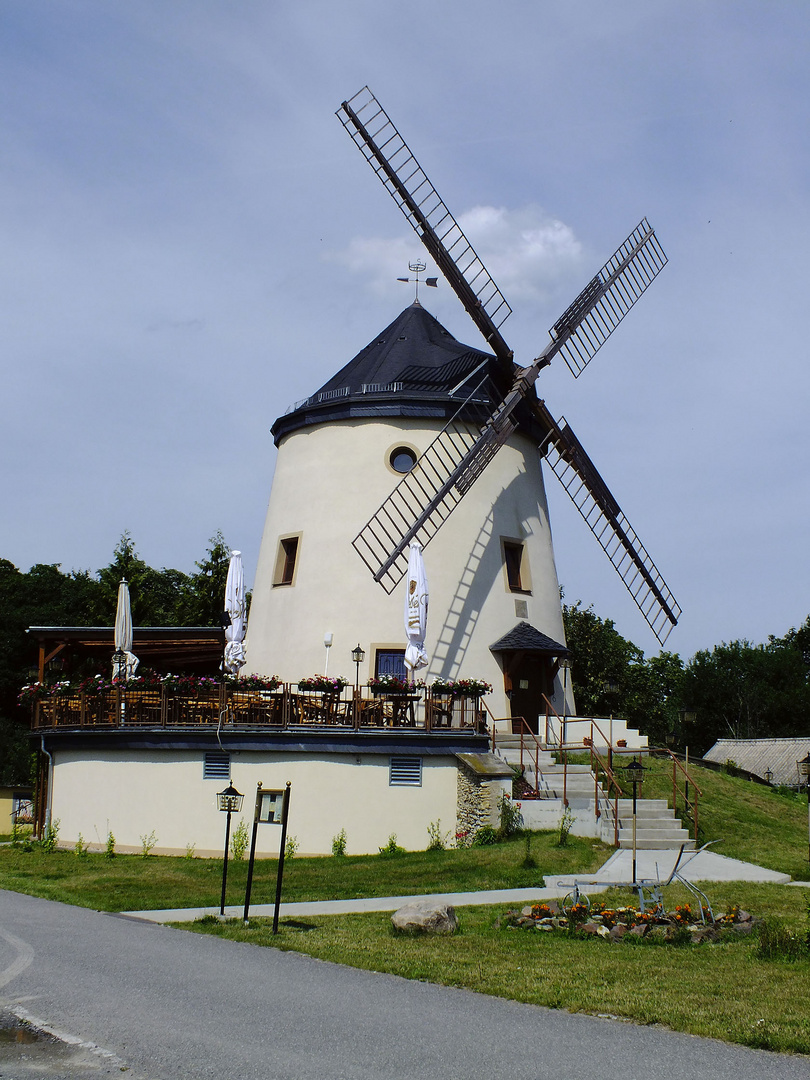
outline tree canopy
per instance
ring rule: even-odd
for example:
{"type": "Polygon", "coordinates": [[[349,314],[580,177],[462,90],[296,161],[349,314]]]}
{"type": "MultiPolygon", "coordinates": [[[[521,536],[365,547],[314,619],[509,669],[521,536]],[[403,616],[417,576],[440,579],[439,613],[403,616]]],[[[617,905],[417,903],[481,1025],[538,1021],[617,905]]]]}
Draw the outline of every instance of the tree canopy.
{"type": "Polygon", "coordinates": [[[218,626],[223,605],[230,550],[220,530],[210,539],[205,553],[192,574],[169,568],[153,569],[141,558],[129,533],[125,531],[115,548],[109,565],[93,573],[83,570],[64,573],[59,564],[36,564],[24,573],[8,560],[0,559],[0,785],[27,779],[27,750],[24,734],[28,726],[28,714],[16,704],[20,687],[31,678],[36,678],[33,645],[25,630],[30,626],[111,626],[114,622],[119,582],[125,577],[130,585],[133,622],[142,626],[218,626]]]}

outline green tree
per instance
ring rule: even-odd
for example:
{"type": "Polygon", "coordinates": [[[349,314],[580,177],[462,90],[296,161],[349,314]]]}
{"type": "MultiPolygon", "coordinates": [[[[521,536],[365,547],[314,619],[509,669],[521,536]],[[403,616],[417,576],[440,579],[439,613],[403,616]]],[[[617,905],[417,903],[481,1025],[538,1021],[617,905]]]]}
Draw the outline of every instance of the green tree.
{"type": "Polygon", "coordinates": [[[746,640],[737,640],[697,652],[685,669],[682,688],[683,701],[695,714],[695,725],[689,741],[703,754],[720,738],[748,739],[806,734],[810,717],[810,688],[808,684],[808,669],[799,631],[791,631],[782,639],[770,638],[767,645],[755,645],[746,640]]]}

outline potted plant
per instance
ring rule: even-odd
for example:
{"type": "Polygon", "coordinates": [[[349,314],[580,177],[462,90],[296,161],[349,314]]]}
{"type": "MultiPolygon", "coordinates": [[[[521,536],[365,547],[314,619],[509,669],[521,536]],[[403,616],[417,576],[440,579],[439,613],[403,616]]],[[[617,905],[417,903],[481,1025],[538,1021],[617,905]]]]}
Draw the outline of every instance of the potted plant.
{"type": "Polygon", "coordinates": [[[339,694],[348,684],[348,680],[340,676],[334,677],[330,677],[323,675],[317,675],[313,676],[301,678],[298,683],[298,689],[303,692],[319,692],[329,694],[339,694]]]}
{"type": "Polygon", "coordinates": [[[386,674],[369,679],[368,684],[372,694],[376,696],[385,694],[390,695],[408,695],[418,693],[424,686],[424,682],[420,680],[411,682],[399,676],[391,674],[386,674]]]}

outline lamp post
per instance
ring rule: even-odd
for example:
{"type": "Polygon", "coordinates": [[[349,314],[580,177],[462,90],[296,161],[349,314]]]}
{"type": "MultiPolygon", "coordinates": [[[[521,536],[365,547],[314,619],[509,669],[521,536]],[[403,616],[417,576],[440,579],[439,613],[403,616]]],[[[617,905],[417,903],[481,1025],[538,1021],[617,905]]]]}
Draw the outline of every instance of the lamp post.
{"type": "Polygon", "coordinates": [[[356,692],[359,692],[359,670],[360,664],[365,660],[365,652],[359,644],[352,650],[352,659],[356,666],[356,679],[355,688],[356,692]]]}
{"type": "Polygon", "coordinates": [[[324,645],[326,652],[324,671],[324,676],[326,676],[328,671],[329,655],[329,651],[333,643],[333,632],[326,632],[324,636],[324,645]]]}
{"type": "Polygon", "coordinates": [[[808,804],[808,834],[809,838],[808,855],[810,861],[810,751],[804,758],[797,763],[799,768],[800,774],[804,777],[807,790],[808,804]]]}
{"type": "Polygon", "coordinates": [[[632,783],[633,789],[632,840],[633,844],[632,855],[632,883],[636,885],[637,871],[637,787],[643,780],[643,767],[635,756],[632,761],[625,767],[626,779],[632,783]]]}
{"type": "Polygon", "coordinates": [[[220,915],[224,917],[227,877],[228,854],[230,834],[231,814],[240,812],[244,796],[230,783],[229,786],[217,795],[219,810],[227,813],[225,839],[222,882],[220,915]]]}

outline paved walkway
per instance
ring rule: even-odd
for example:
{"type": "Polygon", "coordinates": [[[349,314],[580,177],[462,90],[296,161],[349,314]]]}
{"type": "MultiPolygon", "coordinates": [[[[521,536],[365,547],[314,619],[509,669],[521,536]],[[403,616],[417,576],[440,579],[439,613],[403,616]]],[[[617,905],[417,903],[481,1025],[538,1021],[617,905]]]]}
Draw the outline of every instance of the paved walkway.
{"type": "MultiPolygon", "coordinates": [[[[534,901],[560,898],[566,894],[575,879],[594,882],[591,892],[603,891],[607,886],[598,882],[632,882],[632,851],[622,849],[615,852],[600,869],[591,873],[545,877],[546,887],[388,897],[362,898],[342,900],[284,903],[280,907],[280,917],[288,918],[336,914],[395,911],[409,902],[428,899],[451,904],[456,907],[508,904],[526,904],[534,901]]],[[[790,883],[790,876],[704,850],[697,853],[684,868],[683,876],[694,882],[744,881],[783,884],[790,883]]],[[[678,853],[669,849],[637,851],[637,878],[668,878],[678,853]]],[[[194,921],[208,915],[218,914],[220,908],[210,906],[203,908],[152,910],[123,912],[126,916],[161,923],[194,921]]],[[[256,917],[272,917],[275,906],[271,904],[251,905],[250,914],[256,917]]],[[[241,918],[244,907],[240,906],[226,906],[226,917],[241,918]]],[[[681,860],[683,864],[689,858],[688,851],[681,860]]]]}

